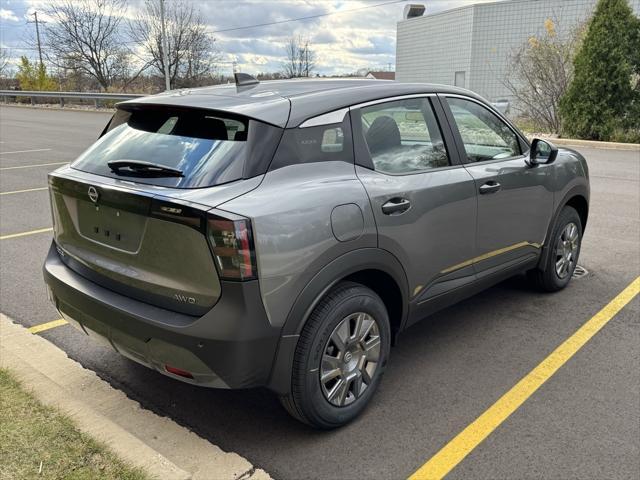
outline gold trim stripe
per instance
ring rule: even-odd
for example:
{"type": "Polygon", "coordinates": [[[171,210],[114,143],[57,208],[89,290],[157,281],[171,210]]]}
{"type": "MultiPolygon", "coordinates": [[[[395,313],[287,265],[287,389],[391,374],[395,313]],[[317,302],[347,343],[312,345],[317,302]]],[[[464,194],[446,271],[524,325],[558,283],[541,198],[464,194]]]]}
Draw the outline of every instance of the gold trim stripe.
{"type": "Polygon", "coordinates": [[[447,268],[441,271],[440,274],[445,274],[471,265],[479,262],[513,250],[527,246],[531,246],[535,248],[541,248],[541,244],[524,241],[516,244],[492,251],[470,259],[463,262],[447,268]]]}

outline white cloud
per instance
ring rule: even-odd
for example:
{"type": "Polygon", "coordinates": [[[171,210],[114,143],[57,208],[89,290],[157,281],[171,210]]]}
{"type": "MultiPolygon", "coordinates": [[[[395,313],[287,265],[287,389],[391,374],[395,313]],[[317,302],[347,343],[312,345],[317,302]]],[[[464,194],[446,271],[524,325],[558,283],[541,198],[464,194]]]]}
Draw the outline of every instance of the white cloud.
{"type": "MultiPolygon", "coordinates": [[[[231,74],[233,61],[242,72],[252,73],[281,71],[285,55],[285,45],[290,36],[299,35],[309,39],[316,56],[317,73],[326,75],[351,73],[362,68],[381,69],[394,68],[396,44],[396,23],[401,20],[404,7],[407,3],[425,3],[427,14],[489,0],[406,0],[391,4],[380,5],[392,0],[191,0],[200,11],[203,20],[216,39],[216,47],[223,59],[220,65],[220,73],[231,74]],[[287,22],[228,31],[232,28],[282,21],[287,22]],[[292,22],[286,20],[331,14],[292,22]]],[[[39,18],[45,20],[44,11],[47,4],[61,0],[0,0],[4,8],[0,10],[0,20],[14,23],[22,18],[33,20],[27,15],[37,8],[39,18]]],[[[23,21],[24,25],[9,24],[3,33],[3,41],[16,51],[25,46],[23,38],[32,35],[34,26],[23,21]]],[[[128,0],[128,8],[121,14],[128,20],[138,17],[145,0],[128,0]]],[[[167,0],[167,2],[178,2],[184,0],[167,0]]]]}
{"type": "Polygon", "coordinates": [[[8,9],[0,8],[0,19],[14,22],[18,22],[20,20],[19,19],[13,11],[8,9]]]}

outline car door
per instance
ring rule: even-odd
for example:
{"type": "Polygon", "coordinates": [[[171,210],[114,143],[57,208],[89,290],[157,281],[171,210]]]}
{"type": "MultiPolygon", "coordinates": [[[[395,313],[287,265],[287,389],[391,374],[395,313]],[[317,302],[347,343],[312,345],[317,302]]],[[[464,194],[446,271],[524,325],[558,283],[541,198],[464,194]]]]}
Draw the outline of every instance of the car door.
{"type": "Polygon", "coordinates": [[[482,103],[468,97],[441,95],[455,137],[466,169],[474,179],[477,191],[477,224],[475,258],[476,272],[481,275],[519,264],[536,258],[544,241],[553,206],[552,166],[546,165],[529,166],[526,162],[528,145],[508,123],[482,103]]]}
{"type": "Polygon", "coordinates": [[[418,303],[472,281],[474,277],[473,267],[468,262],[474,255],[476,213],[475,184],[472,177],[449,151],[453,141],[437,97],[421,96],[377,101],[351,109],[357,175],[362,182],[369,196],[377,225],[379,247],[392,253],[400,260],[407,274],[411,299],[418,303]],[[441,128],[438,117],[447,127],[441,128]]]}

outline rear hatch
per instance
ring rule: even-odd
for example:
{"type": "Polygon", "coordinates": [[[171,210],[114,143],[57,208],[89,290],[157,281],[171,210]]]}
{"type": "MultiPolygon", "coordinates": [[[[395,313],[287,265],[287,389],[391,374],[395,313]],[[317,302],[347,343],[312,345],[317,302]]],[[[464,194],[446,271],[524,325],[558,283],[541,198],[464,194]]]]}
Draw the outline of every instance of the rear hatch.
{"type": "Polygon", "coordinates": [[[119,110],[101,138],[71,165],[52,173],[49,178],[54,227],[54,241],[66,266],[92,281],[114,291],[163,308],[192,315],[202,315],[216,303],[221,294],[221,280],[240,281],[256,278],[251,222],[233,215],[212,213],[212,208],[255,187],[262,167],[256,169],[256,162],[267,165],[281,135],[281,129],[249,119],[217,112],[191,109],[138,108],[131,110],[119,110]]]}

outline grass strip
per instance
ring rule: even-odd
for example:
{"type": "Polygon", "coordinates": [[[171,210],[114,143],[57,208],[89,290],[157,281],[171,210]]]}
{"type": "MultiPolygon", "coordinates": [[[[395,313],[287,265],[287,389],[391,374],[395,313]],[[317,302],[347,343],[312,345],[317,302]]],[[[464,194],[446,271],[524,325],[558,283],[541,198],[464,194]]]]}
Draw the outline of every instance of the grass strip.
{"type": "Polygon", "coordinates": [[[71,479],[75,480],[104,479],[141,480],[149,478],[142,470],[128,466],[118,458],[104,445],[78,430],[70,419],[53,408],[43,405],[21,387],[18,381],[5,369],[0,369],[0,479],[71,479]]]}

